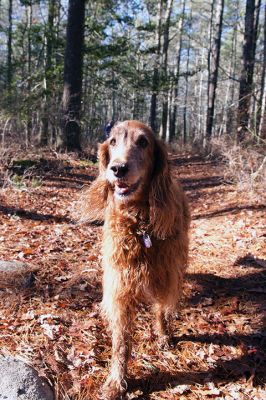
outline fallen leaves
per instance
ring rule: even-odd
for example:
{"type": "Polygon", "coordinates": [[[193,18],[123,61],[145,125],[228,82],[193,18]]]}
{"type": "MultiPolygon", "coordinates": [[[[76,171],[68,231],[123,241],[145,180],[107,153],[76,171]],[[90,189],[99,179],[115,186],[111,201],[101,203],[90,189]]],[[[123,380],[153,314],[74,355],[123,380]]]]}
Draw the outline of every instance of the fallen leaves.
{"type": "MultiPolygon", "coordinates": [[[[128,399],[175,400],[217,399],[230,400],[261,400],[266,398],[265,383],[265,335],[263,326],[265,307],[265,228],[262,223],[264,210],[247,203],[232,185],[223,185],[220,178],[219,165],[202,160],[201,165],[191,162],[175,167],[175,175],[193,181],[193,186],[186,185],[192,211],[191,248],[191,260],[185,285],[185,300],[178,317],[173,323],[174,345],[170,350],[159,351],[152,329],[151,312],[143,307],[139,312],[133,337],[133,349],[129,369],[130,377],[138,378],[130,389],[128,399]],[[216,184],[211,187],[203,185],[210,179],[216,184]]],[[[82,186],[82,176],[95,175],[97,169],[90,164],[81,164],[78,159],[56,160],[58,167],[52,170],[47,169],[41,178],[42,186],[21,191],[9,186],[0,190],[0,258],[4,260],[24,259],[31,265],[38,266],[34,286],[16,292],[7,288],[0,288],[0,343],[2,350],[20,354],[28,359],[53,383],[59,400],[97,399],[100,388],[107,374],[111,348],[110,335],[100,316],[98,306],[101,300],[101,284],[100,249],[101,227],[80,225],[71,220],[69,212],[79,194],[77,188],[82,186]]]]}

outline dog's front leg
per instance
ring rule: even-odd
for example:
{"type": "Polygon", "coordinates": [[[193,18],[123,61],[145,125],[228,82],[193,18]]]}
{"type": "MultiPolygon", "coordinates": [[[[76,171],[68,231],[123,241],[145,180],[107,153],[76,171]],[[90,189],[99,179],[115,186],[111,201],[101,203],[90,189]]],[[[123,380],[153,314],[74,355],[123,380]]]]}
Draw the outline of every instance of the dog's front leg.
{"type": "Polygon", "coordinates": [[[126,381],[127,365],[128,360],[130,351],[130,339],[129,326],[128,313],[126,308],[121,309],[121,304],[114,305],[115,309],[116,309],[115,314],[110,322],[110,327],[112,331],[112,355],[110,373],[105,384],[103,389],[104,399],[107,400],[115,400],[122,399],[127,387],[126,381]]]}
{"type": "Polygon", "coordinates": [[[112,336],[112,355],[110,373],[104,386],[104,390],[103,391],[105,396],[104,399],[109,400],[115,400],[122,399],[127,387],[126,379],[128,357],[129,357],[130,346],[129,339],[129,333],[124,329],[122,325],[116,325],[113,331],[112,336]]]}
{"type": "Polygon", "coordinates": [[[114,279],[111,285],[110,276],[110,269],[107,274],[104,274],[104,295],[102,304],[103,310],[108,320],[110,330],[112,334],[112,355],[110,373],[104,386],[103,391],[103,396],[104,400],[113,400],[122,399],[127,387],[126,381],[127,365],[131,347],[130,340],[130,328],[132,321],[131,305],[127,303],[127,296],[121,298],[118,294],[120,291],[119,279],[114,279]]]}

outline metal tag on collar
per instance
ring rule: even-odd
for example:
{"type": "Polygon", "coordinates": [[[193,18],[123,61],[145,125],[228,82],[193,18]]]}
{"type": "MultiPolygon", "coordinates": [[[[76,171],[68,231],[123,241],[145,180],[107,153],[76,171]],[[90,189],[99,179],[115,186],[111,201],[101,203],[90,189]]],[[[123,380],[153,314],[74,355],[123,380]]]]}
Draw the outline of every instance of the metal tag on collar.
{"type": "Polygon", "coordinates": [[[146,232],[144,232],[143,235],[143,241],[146,248],[150,248],[152,246],[152,242],[150,237],[148,233],[146,232]]]}

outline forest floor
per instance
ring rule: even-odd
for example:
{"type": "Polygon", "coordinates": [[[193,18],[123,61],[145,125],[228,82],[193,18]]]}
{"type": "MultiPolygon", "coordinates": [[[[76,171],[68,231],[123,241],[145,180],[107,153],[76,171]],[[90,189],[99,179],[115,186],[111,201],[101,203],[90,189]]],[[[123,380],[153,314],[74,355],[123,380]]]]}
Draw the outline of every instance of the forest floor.
{"type": "MultiPolygon", "coordinates": [[[[242,190],[224,180],[222,163],[194,155],[172,155],[175,177],[181,180],[188,196],[192,213],[190,263],[186,279],[184,300],[179,314],[174,321],[174,349],[158,351],[151,329],[151,314],[147,308],[141,307],[134,330],[132,355],[129,365],[129,399],[244,399],[261,400],[266,398],[266,291],[265,200],[254,193],[242,190]]],[[[37,160],[29,170],[24,170],[28,163],[13,163],[13,171],[2,168],[0,187],[0,260],[22,261],[36,269],[36,279],[25,287],[0,287],[0,354],[17,354],[37,368],[54,387],[58,399],[97,399],[100,388],[107,375],[111,351],[110,336],[100,316],[99,305],[102,296],[100,256],[101,226],[76,224],[71,214],[83,186],[89,184],[97,174],[97,165],[73,156],[43,155],[39,156],[28,154],[20,158],[37,160]]]]}

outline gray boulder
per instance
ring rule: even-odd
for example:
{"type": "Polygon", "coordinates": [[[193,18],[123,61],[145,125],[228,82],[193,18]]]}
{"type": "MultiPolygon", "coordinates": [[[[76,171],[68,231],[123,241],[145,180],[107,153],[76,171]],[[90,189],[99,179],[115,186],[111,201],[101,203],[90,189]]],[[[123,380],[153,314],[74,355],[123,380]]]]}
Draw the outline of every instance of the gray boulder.
{"type": "Polygon", "coordinates": [[[0,400],[54,400],[55,398],[52,390],[45,380],[38,375],[37,371],[22,361],[10,356],[0,356],[0,400]]]}
{"type": "Polygon", "coordinates": [[[25,263],[16,261],[0,261],[0,289],[9,288],[15,289],[26,288],[33,286],[35,280],[36,268],[30,266],[25,263]]]}

